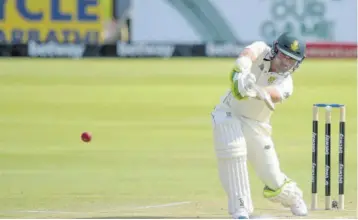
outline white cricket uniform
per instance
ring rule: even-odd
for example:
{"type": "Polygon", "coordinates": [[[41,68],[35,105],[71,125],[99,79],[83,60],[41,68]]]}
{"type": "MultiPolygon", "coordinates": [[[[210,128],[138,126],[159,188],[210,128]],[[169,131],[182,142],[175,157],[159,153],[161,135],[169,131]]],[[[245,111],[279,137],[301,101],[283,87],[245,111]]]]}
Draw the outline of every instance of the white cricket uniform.
{"type": "MultiPolygon", "coordinates": [[[[264,60],[269,58],[271,50],[271,48],[263,42],[258,41],[246,47],[251,49],[254,53],[257,58],[253,63],[251,68],[251,72],[255,75],[257,81],[256,81],[259,86],[275,86],[281,94],[284,100],[285,99],[292,94],[293,88],[292,79],[290,73],[282,74],[283,73],[278,74],[273,72],[269,72],[270,66],[270,60],[264,60]]],[[[231,93],[230,89],[222,98],[220,103],[216,107],[217,110],[231,111],[235,116],[242,116],[258,121],[262,122],[269,123],[272,112],[266,106],[264,102],[256,99],[251,98],[244,100],[237,100],[231,93]]]]}
{"type": "MultiPolygon", "coordinates": [[[[229,213],[235,216],[235,214],[241,207],[236,200],[247,202],[242,206],[251,212],[253,211],[249,186],[247,178],[247,174],[240,174],[246,167],[242,167],[243,160],[246,164],[245,156],[252,165],[263,184],[274,190],[280,188],[284,183],[286,176],[281,172],[278,159],[271,136],[271,131],[270,118],[272,113],[263,101],[249,98],[249,99],[238,100],[232,95],[230,90],[222,97],[221,102],[217,105],[212,113],[213,130],[215,150],[218,159],[220,179],[228,197],[229,207],[229,213]]],[[[275,86],[281,94],[283,101],[292,94],[293,88],[292,78],[290,74],[280,74],[269,72],[270,66],[269,56],[270,58],[271,48],[263,42],[257,41],[248,46],[255,54],[257,58],[252,64],[251,71],[256,77],[258,86],[275,86]]]]}

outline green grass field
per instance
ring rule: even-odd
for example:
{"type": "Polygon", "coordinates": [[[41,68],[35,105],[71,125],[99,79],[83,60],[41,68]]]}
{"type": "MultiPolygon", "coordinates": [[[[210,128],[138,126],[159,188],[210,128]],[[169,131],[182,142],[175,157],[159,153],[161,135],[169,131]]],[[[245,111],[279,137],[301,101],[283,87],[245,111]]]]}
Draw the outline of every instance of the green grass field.
{"type": "MultiPolygon", "coordinates": [[[[125,218],[175,218],[227,218],[227,201],[218,179],[211,133],[211,111],[229,86],[228,74],[235,59],[183,59],[167,60],[157,59],[117,60],[107,59],[99,60],[1,59],[0,88],[1,127],[0,138],[0,218],[88,218],[92,217],[125,218]],[[80,137],[82,131],[93,132],[92,143],[81,142],[80,137]]],[[[310,205],[312,104],[317,102],[342,103],[347,105],[346,141],[346,211],[312,211],[307,218],[322,218],[355,217],[357,204],[357,162],[356,62],[352,60],[333,61],[308,59],[294,75],[294,92],[292,97],[283,104],[278,106],[272,120],[273,136],[284,172],[298,183],[303,190],[306,201],[310,205]]],[[[252,188],[256,216],[272,216],[283,217],[292,216],[289,211],[264,199],[261,194],[263,186],[250,167],[252,188]]],[[[338,115],[335,110],[332,119],[332,199],[337,199],[338,115]]],[[[320,208],[324,208],[324,154],[324,112],[321,110],[319,173],[320,208]]]]}

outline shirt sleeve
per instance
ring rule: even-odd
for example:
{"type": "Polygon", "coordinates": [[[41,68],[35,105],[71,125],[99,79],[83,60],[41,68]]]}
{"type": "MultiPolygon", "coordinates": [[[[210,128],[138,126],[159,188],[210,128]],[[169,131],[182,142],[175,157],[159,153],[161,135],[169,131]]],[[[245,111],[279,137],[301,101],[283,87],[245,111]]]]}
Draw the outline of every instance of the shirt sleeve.
{"type": "MultiPolygon", "coordinates": [[[[250,49],[253,53],[256,58],[260,56],[260,55],[264,53],[266,54],[270,49],[270,48],[265,42],[261,41],[256,41],[251,44],[245,47],[245,49],[250,49]]],[[[246,57],[239,57],[236,59],[235,68],[235,72],[241,72],[242,69],[251,69],[252,62],[250,61],[251,62],[247,65],[243,65],[247,67],[246,68],[242,66],[243,58],[245,58],[246,57]]],[[[248,59],[250,59],[251,58],[246,58],[248,59]]]]}
{"type": "Polygon", "coordinates": [[[261,41],[257,41],[245,47],[251,49],[253,52],[255,56],[256,57],[260,56],[262,53],[266,53],[270,48],[265,42],[261,41]]]}

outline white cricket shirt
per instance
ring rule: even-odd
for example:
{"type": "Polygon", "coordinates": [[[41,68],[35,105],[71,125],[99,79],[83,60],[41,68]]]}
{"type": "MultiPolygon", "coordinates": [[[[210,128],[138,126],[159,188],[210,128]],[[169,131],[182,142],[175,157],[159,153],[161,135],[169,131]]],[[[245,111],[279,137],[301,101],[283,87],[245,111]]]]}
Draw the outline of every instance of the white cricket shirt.
{"type": "MultiPolygon", "coordinates": [[[[281,73],[269,72],[270,67],[270,63],[269,59],[270,57],[271,49],[265,42],[257,41],[245,47],[251,49],[254,53],[257,58],[252,64],[251,71],[256,77],[257,81],[257,85],[262,86],[272,86],[276,87],[281,94],[282,101],[286,99],[292,94],[293,90],[293,85],[292,78],[290,73],[281,73]]],[[[221,97],[221,101],[216,107],[217,110],[222,110],[229,111],[233,114],[237,116],[242,116],[253,119],[258,121],[263,122],[269,123],[272,112],[268,109],[263,101],[251,98],[240,100],[236,99],[232,94],[230,89],[225,95],[221,97]]]]}

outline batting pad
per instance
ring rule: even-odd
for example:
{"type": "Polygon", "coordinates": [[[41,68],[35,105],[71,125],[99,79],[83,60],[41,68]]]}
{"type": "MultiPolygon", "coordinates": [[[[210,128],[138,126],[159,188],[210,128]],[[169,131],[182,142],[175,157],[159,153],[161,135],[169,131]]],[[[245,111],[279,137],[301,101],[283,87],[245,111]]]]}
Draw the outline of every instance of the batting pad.
{"type": "Polygon", "coordinates": [[[251,195],[249,181],[247,166],[247,153],[246,144],[241,129],[240,122],[236,120],[231,120],[224,123],[218,124],[214,127],[215,148],[218,161],[218,167],[220,179],[228,198],[229,213],[234,216],[239,210],[246,209],[248,213],[253,213],[253,207],[251,199],[251,195]]]}
{"type": "Polygon", "coordinates": [[[251,195],[249,183],[248,173],[246,164],[246,160],[243,158],[233,158],[231,159],[219,159],[219,169],[220,179],[223,186],[226,192],[228,197],[229,213],[233,215],[233,214],[237,213],[239,209],[246,209],[249,213],[253,213],[253,207],[251,199],[251,195]]]}
{"type": "Polygon", "coordinates": [[[269,199],[269,200],[273,202],[280,203],[285,207],[289,207],[293,204],[299,199],[300,199],[304,196],[303,195],[302,191],[298,188],[296,183],[290,180],[289,180],[285,182],[285,183],[281,188],[275,191],[271,190],[267,188],[264,189],[264,197],[269,199]]]}

